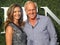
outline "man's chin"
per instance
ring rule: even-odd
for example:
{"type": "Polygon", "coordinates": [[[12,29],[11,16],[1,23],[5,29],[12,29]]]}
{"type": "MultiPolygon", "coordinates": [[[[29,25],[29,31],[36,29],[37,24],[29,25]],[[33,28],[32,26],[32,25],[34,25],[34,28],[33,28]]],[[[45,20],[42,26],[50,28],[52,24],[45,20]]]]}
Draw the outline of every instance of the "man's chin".
{"type": "Polygon", "coordinates": [[[33,20],[36,18],[31,18],[33,20]]]}

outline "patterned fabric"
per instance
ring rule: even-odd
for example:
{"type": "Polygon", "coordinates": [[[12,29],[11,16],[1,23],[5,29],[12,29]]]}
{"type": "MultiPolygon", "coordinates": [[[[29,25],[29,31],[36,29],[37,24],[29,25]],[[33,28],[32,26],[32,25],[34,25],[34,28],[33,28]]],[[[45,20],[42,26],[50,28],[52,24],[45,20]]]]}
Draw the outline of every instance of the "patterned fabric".
{"type": "Polygon", "coordinates": [[[27,36],[26,35],[23,31],[22,28],[20,28],[16,25],[13,23],[8,24],[11,26],[12,26],[14,31],[13,36],[13,38],[12,42],[13,40],[13,45],[26,45],[26,40],[27,36]]]}

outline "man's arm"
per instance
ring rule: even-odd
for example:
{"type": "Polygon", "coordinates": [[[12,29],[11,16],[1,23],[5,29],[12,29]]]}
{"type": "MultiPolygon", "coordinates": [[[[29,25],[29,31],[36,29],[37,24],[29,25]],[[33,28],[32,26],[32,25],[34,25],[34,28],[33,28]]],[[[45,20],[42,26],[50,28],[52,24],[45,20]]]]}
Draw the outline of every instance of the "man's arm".
{"type": "Polygon", "coordinates": [[[50,39],[50,45],[57,45],[57,35],[53,24],[50,18],[48,17],[47,29],[49,33],[50,39]]]}

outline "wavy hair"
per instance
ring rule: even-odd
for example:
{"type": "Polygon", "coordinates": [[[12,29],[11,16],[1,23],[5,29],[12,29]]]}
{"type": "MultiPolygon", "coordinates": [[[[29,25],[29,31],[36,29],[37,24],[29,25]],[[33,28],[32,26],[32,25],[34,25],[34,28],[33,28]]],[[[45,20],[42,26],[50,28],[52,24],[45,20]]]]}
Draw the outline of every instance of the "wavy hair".
{"type": "Polygon", "coordinates": [[[9,23],[13,22],[13,17],[14,9],[15,7],[19,7],[21,10],[21,16],[18,22],[21,27],[23,24],[23,12],[21,6],[17,4],[10,4],[12,5],[8,8],[7,13],[7,18],[5,24],[5,30],[6,28],[7,27],[9,23]]]}

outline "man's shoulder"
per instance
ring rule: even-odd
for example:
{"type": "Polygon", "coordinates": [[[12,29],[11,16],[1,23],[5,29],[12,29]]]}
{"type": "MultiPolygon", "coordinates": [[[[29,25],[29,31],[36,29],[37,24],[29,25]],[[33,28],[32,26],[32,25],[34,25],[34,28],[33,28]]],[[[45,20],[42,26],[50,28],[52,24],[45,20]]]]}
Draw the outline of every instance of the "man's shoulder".
{"type": "Polygon", "coordinates": [[[46,22],[51,21],[51,18],[49,16],[39,15],[37,16],[41,19],[39,20],[42,21],[46,22]]]}
{"type": "Polygon", "coordinates": [[[38,17],[41,19],[48,19],[49,17],[48,16],[40,15],[38,13],[38,17]]]}

